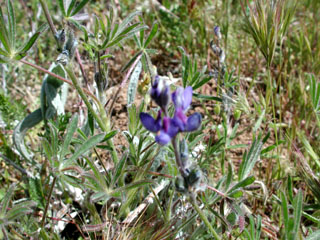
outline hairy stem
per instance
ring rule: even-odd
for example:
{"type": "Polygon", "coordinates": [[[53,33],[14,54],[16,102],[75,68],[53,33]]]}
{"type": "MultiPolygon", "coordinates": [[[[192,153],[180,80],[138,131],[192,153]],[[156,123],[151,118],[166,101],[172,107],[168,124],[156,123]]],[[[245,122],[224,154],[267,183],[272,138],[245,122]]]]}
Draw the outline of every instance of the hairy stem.
{"type": "Polygon", "coordinates": [[[177,139],[176,141],[176,136],[172,138],[172,143],[174,150],[176,161],[176,163],[178,167],[179,171],[182,176],[183,177],[187,177],[187,172],[186,174],[185,168],[182,162],[179,151],[178,146],[177,139]]]}
{"type": "Polygon", "coordinates": [[[43,216],[41,223],[41,228],[45,227],[44,226],[47,213],[49,207],[50,201],[54,187],[55,183],[57,179],[57,176],[55,176],[52,183],[49,194],[47,199],[47,203],[44,211],[43,216]]]}
{"type": "Polygon", "coordinates": [[[58,46],[59,46],[59,45],[58,41],[56,37],[57,31],[54,25],[50,14],[45,0],[40,0],[40,2],[42,9],[43,10],[48,23],[51,31],[54,37],[57,42],[58,46]]]}
{"type": "Polygon", "coordinates": [[[199,216],[204,223],[207,227],[213,236],[216,240],[220,240],[220,238],[217,233],[211,225],[211,224],[203,212],[198,205],[196,201],[196,198],[194,193],[191,193],[190,197],[190,201],[193,206],[193,207],[197,212],[199,216]]]}

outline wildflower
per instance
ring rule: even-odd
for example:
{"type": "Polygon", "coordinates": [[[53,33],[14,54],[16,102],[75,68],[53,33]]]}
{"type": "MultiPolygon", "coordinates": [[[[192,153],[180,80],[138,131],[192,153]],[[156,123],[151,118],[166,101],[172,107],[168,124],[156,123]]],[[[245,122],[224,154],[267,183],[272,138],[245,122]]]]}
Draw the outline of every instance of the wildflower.
{"type": "Polygon", "coordinates": [[[184,89],[180,86],[172,95],[172,100],[174,104],[175,108],[175,113],[173,118],[167,117],[167,107],[171,99],[170,94],[169,87],[163,85],[157,77],[151,89],[150,95],[154,101],[163,109],[159,111],[156,120],[150,114],[146,113],[140,113],[140,119],[145,128],[150,131],[156,133],[155,140],[161,145],[165,145],[170,142],[172,138],[176,136],[180,132],[190,132],[198,129],[201,124],[201,120],[202,118],[200,113],[195,113],[188,117],[185,114],[191,103],[192,99],[192,87],[188,87],[184,89]],[[163,111],[165,116],[161,117],[163,111]]]}
{"type": "Polygon", "coordinates": [[[220,28],[219,26],[215,26],[214,29],[214,33],[218,40],[220,40],[222,38],[220,28]]]}
{"type": "Polygon", "coordinates": [[[165,145],[166,144],[179,132],[179,128],[175,125],[174,126],[173,121],[171,118],[167,117],[163,117],[163,119],[161,119],[161,111],[159,111],[158,114],[157,118],[155,120],[153,117],[147,113],[140,113],[140,119],[142,123],[146,129],[152,132],[157,133],[155,140],[161,145],[165,145]]]}
{"type": "Polygon", "coordinates": [[[158,76],[156,76],[154,81],[150,92],[151,97],[164,112],[165,112],[167,111],[167,107],[170,102],[170,91],[169,87],[165,82],[164,80],[160,79],[160,77],[158,76]]]}

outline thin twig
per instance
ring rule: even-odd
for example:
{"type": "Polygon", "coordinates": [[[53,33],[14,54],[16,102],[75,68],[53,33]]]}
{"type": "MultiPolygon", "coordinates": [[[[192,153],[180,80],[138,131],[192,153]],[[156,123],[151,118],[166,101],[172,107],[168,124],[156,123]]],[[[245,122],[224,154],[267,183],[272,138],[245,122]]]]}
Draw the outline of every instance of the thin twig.
{"type": "Polygon", "coordinates": [[[53,34],[56,40],[56,38],[57,31],[54,25],[48,9],[47,5],[44,0],[40,0],[40,3],[44,12],[46,18],[52,33],[53,33],[53,34]]]}
{"type": "Polygon", "coordinates": [[[223,193],[217,189],[208,185],[207,184],[207,188],[215,192],[221,196],[225,198],[228,198],[228,196],[227,196],[223,193]]]}

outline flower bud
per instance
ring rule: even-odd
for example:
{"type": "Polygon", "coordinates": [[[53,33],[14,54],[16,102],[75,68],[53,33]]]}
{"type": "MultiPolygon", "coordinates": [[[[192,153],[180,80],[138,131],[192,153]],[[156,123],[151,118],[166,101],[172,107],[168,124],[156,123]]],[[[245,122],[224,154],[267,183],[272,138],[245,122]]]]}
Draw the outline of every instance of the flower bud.
{"type": "Polygon", "coordinates": [[[164,112],[166,112],[169,102],[170,104],[171,96],[169,87],[165,82],[165,81],[158,76],[157,77],[156,75],[155,80],[152,85],[151,91],[150,93],[151,97],[164,112]]]}
{"type": "Polygon", "coordinates": [[[218,40],[220,40],[222,38],[220,30],[220,27],[219,26],[215,26],[214,29],[214,33],[218,40]]]}
{"type": "Polygon", "coordinates": [[[214,112],[216,115],[220,115],[221,109],[220,104],[217,104],[214,108],[214,112]]]}
{"type": "Polygon", "coordinates": [[[58,43],[58,51],[61,52],[63,48],[66,38],[65,30],[63,29],[59,31],[55,34],[55,37],[58,43]]]}
{"type": "Polygon", "coordinates": [[[237,109],[235,110],[234,111],[234,118],[237,122],[240,118],[241,116],[241,110],[237,109]]]}

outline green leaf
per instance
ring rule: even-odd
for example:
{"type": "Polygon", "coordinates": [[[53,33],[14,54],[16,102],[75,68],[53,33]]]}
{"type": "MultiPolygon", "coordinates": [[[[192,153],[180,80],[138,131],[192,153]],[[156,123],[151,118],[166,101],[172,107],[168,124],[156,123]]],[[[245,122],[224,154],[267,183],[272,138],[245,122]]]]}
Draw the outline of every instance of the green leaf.
{"type": "Polygon", "coordinates": [[[9,57],[11,55],[4,50],[0,48],[0,55],[2,55],[6,57],[9,57]]]}
{"type": "Polygon", "coordinates": [[[111,54],[107,54],[100,57],[101,60],[108,58],[112,58],[114,56],[111,54]]]}
{"type": "Polygon", "coordinates": [[[193,90],[197,89],[201,87],[213,78],[209,77],[211,76],[206,76],[208,77],[205,77],[200,81],[193,86],[193,90]]]}
{"type": "Polygon", "coordinates": [[[73,16],[79,12],[89,1],[90,0],[82,0],[76,7],[73,11],[72,10],[71,16],[73,16]]]}
{"type": "Polygon", "coordinates": [[[64,4],[64,0],[57,0],[58,4],[59,7],[64,17],[66,17],[66,14],[64,4]]]}
{"type": "Polygon", "coordinates": [[[119,26],[119,32],[122,32],[129,23],[133,20],[135,16],[140,15],[141,15],[141,12],[140,11],[136,11],[136,12],[131,13],[123,20],[119,26]]]}
{"type": "Polygon", "coordinates": [[[10,38],[9,38],[11,42],[11,48],[15,48],[14,47],[16,43],[15,37],[16,31],[16,23],[14,9],[11,0],[7,0],[8,16],[9,28],[10,38]]]}
{"type": "Polygon", "coordinates": [[[197,93],[195,93],[194,91],[193,96],[199,99],[210,100],[219,101],[217,102],[222,102],[222,99],[218,97],[206,95],[201,94],[197,93]]]}
{"type": "Polygon", "coordinates": [[[116,194],[115,193],[129,190],[141,187],[142,186],[144,186],[149,185],[154,183],[154,181],[150,180],[140,180],[135,182],[134,182],[126,185],[122,187],[116,189],[112,191],[112,194],[116,194]]]}
{"type": "Polygon", "coordinates": [[[76,2],[76,0],[72,0],[69,5],[67,11],[67,17],[69,17],[72,10],[76,2]]]}
{"type": "Polygon", "coordinates": [[[45,197],[43,192],[42,187],[41,179],[37,178],[28,178],[28,189],[30,196],[30,198],[34,201],[38,203],[38,207],[42,208],[43,210],[45,207],[45,197]]]}
{"type": "Polygon", "coordinates": [[[141,24],[139,23],[134,23],[136,24],[131,24],[133,25],[129,26],[123,30],[123,31],[118,34],[118,36],[126,35],[128,33],[134,29],[141,24]]]}
{"type": "Polygon", "coordinates": [[[250,173],[254,166],[256,162],[259,158],[262,146],[263,146],[263,142],[261,140],[261,135],[259,135],[258,138],[255,138],[248,153],[244,155],[243,160],[240,165],[239,172],[239,180],[241,180],[247,177],[250,173]]]}
{"type": "Polygon", "coordinates": [[[19,52],[21,53],[25,53],[33,46],[35,42],[38,38],[40,34],[40,32],[36,32],[28,41],[22,48],[19,52]]]}
{"type": "Polygon", "coordinates": [[[144,48],[148,48],[147,47],[150,43],[152,39],[153,39],[156,34],[158,30],[158,24],[159,23],[155,22],[152,27],[151,31],[148,37],[144,43],[144,48]]]}
{"type": "Polygon", "coordinates": [[[1,201],[1,206],[0,215],[1,217],[5,216],[5,214],[9,205],[10,202],[15,189],[16,184],[12,184],[7,190],[5,195],[1,201]]]}
{"type": "MultiPolygon", "coordinates": [[[[114,186],[117,182],[119,178],[125,169],[124,167],[127,159],[128,157],[128,151],[126,151],[123,155],[119,162],[117,164],[115,168],[115,173],[113,177],[111,185],[114,186]]],[[[120,187],[122,187],[121,185],[120,187]]]]}
{"type": "Polygon", "coordinates": [[[124,66],[121,70],[121,72],[123,72],[127,70],[135,61],[142,53],[142,51],[138,51],[124,66]]]}
{"type": "Polygon", "coordinates": [[[6,217],[8,221],[12,221],[20,217],[29,213],[33,212],[34,211],[30,208],[34,206],[35,206],[35,202],[31,201],[24,201],[14,206],[7,212],[6,217]]]}
{"type": "Polygon", "coordinates": [[[288,203],[285,195],[282,191],[281,194],[281,204],[282,208],[283,220],[286,232],[288,231],[289,227],[289,216],[288,203]]]}
{"type": "Polygon", "coordinates": [[[62,148],[60,154],[60,161],[63,161],[63,159],[67,152],[74,134],[76,132],[78,123],[78,115],[76,114],[72,119],[71,123],[69,124],[67,128],[68,130],[66,136],[65,135],[64,140],[62,148]]]}
{"type": "Polygon", "coordinates": [[[114,137],[118,132],[118,130],[113,130],[111,131],[107,134],[105,136],[102,142],[105,142],[114,137]]]}
{"type": "Polygon", "coordinates": [[[239,182],[228,191],[228,196],[233,194],[237,191],[239,190],[237,189],[243,188],[251,184],[255,181],[255,177],[254,176],[250,176],[248,177],[243,180],[239,182]]]}
{"type": "Polygon", "coordinates": [[[228,197],[235,198],[239,198],[243,196],[243,192],[240,190],[236,191],[234,191],[230,194],[228,194],[228,197]]]}
{"type": "Polygon", "coordinates": [[[303,194],[301,190],[302,189],[300,189],[296,197],[295,197],[293,205],[294,209],[294,226],[293,231],[294,237],[291,239],[296,239],[298,234],[301,220],[302,212],[303,194]]]}
{"type": "Polygon", "coordinates": [[[0,6],[0,39],[4,47],[9,54],[11,51],[9,37],[8,32],[6,26],[6,25],[2,11],[2,9],[0,6]]]}
{"type": "Polygon", "coordinates": [[[85,153],[89,150],[94,147],[100,142],[102,141],[105,136],[105,133],[101,133],[101,134],[96,135],[85,141],[75,152],[72,156],[72,157],[65,161],[60,165],[60,170],[62,170],[67,167],[71,165],[76,159],[85,153]]]}
{"type": "Polygon", "coordinates": [[[127,94],[127,107],[130,107],[131,105],[134,101],[136,94],[136,92],[140,75],[140,74],[142,70],[142,64],[139,60],[135,67],[130,77],[127,94]]]}

